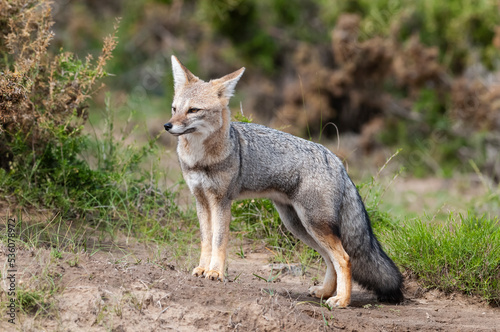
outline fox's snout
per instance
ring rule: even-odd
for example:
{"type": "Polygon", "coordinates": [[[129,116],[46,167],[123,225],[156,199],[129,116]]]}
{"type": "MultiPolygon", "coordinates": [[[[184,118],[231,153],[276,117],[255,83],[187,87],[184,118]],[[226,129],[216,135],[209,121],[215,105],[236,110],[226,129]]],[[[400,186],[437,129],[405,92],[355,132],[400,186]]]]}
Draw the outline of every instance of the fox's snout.
{"type": "Polygon", "coordinates": [[[191,125],[187,125],[183,123],[180,125],[175,125],[171,122],[169,122],[163,125],[166,131],[175,136],[178,136],[195,132],[196,128],[191,125]]]}

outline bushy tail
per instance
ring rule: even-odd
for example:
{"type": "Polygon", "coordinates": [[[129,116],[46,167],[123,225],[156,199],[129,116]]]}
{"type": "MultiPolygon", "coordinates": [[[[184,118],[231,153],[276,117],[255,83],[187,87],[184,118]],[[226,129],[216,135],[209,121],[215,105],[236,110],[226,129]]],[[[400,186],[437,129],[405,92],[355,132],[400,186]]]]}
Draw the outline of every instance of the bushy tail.
{"type": "Polygon", "coordinates": [[[347,253],[350,257],[351,265],[351,270],[353,279],[366,289],[373,290],[377,295],[379,301],[397,303],[402,302],[404,298],[402,291],[402,275],[394,263],[383,250],[380,244],[373,233],[367,211],[356,188],[353,183],[352,186],[347,186],[341,210],[341,219],[340,232],[342,244],[347,253]]]}

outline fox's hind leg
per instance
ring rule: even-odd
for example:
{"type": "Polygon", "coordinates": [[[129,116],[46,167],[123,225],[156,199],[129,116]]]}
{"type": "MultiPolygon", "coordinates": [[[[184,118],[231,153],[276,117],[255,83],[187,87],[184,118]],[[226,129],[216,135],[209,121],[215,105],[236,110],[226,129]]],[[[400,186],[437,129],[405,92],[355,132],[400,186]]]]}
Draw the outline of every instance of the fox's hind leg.
{"type": "Polygon", "coordinates": [[[322,285],[314,286],[310,287],[309,290],[310,295],[320,298],[326,299],[331,297],[335,292],[337,285],[337,277],[333,263],[329,256],[327,251],[314,240],[304,227],[292,205],[275,202],[275,205],[278,211],[282,221],[288,230],[296,237],[317,251],[323,258],[327,266],[325,277],[322,285]]]}
{"type": "Polygon", "coordinates": [[[325,247],[328,248],[333,264],[338,276],[337,285],[337,292],[336,296],[330,298],[325,302],[331,307],[345,307],[350,304],[351,292],[352,287],[351,266],[350,258],[349,257],[342,246],[340,238],[332,233],[333,234],[322,234],[318,237],[318,241],[325,247]]]}
{"type": "Polygon", "coordinates": [[[314,239],[317,244],[327,255],[333,264],[337,277],[337,292],[336,296],[330,298],[325,302],[332,307],[346,307],[350,302],[352,285],[351,272],[351,264],[350,259],[343,247],[338,233],[333,226],[334,214],[328,213],[320,207],[311,207],[305,208],[298,204],[295,207],[296,212],[308,234],[314,239]]]}

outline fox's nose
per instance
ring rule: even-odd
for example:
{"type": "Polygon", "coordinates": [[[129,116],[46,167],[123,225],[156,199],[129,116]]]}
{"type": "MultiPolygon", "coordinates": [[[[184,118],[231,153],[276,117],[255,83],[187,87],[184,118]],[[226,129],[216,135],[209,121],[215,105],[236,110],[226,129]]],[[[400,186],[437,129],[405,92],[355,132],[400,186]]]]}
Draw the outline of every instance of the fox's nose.
{"type": "Polygon", "coordinates": [[[163,125],[165,126],[164,127],[166,131],[170,131],[168,130],[172,129],[173,125],[171,123],[167,123],[163,125]]]}

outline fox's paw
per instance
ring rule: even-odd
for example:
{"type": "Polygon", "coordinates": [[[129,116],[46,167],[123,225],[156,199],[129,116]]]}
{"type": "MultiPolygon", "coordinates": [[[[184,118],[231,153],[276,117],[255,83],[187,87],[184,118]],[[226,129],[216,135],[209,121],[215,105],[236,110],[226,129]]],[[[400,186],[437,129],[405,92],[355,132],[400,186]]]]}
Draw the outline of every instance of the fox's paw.
{"type": "Polygon", "coordinates": [[[205,273],[205,278],[208,279],[212,280],[214,281],[219,280],[223,281],[224,278],[223,273],[220,272],[215,270],[211,270],[205,273]]]}
{"type": "Polygon", "coordinates": [[[329,289],[323,285],[319,286],[313,286],[309,288],[309,294],[314,297],[327,299],[333,295],[335,287],[333,289],[329,289]]]}
{"type": "Polygon", "coordinates": [[[345,297],[341,297],[337,295],[338,296],[330,297],[326,302],[326,304],[331,308],[344,308],[348,306],[351,300],[345,297]]]}
{"type": "Polygon", "coordinates": [[[192,275],[198,277],[202,277],[206,270],[204,267],[200,266],[199,266],[195,268],[194,268],[192,272],[192,275]]]}

